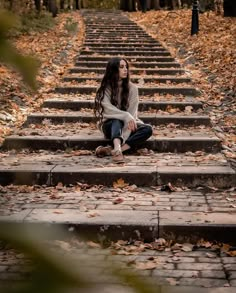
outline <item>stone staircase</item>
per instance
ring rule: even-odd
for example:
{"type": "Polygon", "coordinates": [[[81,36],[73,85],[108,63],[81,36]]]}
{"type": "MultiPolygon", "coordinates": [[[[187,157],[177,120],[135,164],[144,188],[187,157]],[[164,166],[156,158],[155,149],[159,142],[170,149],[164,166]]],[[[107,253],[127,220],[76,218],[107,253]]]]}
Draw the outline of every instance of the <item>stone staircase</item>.
{"type": "Polygon", "coordinates": [[[209,117],[205,114],[199,98],[200,92],[192,86],[191,80],[179,63],[170,55],[169,51],[121,13],[101,12],[93,12],[84,10],[83,14],[86,26],[86,37],[83,48],[80,52],[74,66],[63,79],[60,87],[55,88],[49,99],[44,102],[40,112],[29,115],[22,129],[18,133],[6,138],[3,148],[7,150],[16,149],[17,155],[13,152],[1,159],[0,174],[0,184],[38,184],[57,185],[59,181],[66,185],[81,182],[92,184],[103,184],[112,185],[115,180],[123,178],[125,182],[139,186],[161,185],[170,182],[175,185],[185,185],[189,187],[208,186],[223,188],[233,186],[235,182],[235,173],[220,152],[221,148],[220,140],[216,137],[212,131],[209,117]],[[95,92],[104,72],[107,60],[112,56],[124,56],[131,62],[131,79],[139,86],[140,102],[140,118],[145,122],[154,125],[154,135],[144,146],[153,151],[150,155],[134,154],[127,156],[128,160],[124,166],[115,166],[110,162],[110,158],[99,159],[94,156],[94,149],[101,144],[106,146],[107,142],[96,128],[92,109],[95,92]],[[81,150],[81,156],[67,156],[69,150],[81,150]]]}
{"type": "MultiPolygon", "coordinates": [[[[163,46],[148,35],[139,27],[120,12],[98,11],[82,10],[86,26],[86,36],[84,45],[74,65],[61,82],[61,86],[54,89],[42,105],[40,112],[29,115],[24,125],[13,135],[6,138],[0,154],[0,221],[36,224],[35,229],[38,223],[47,230],[52,225],[62,226],[68,231],[69,239],[77,237],[97,241],[105,245],[111,241],[126,240],[133,246],[141,241],[153,241],[159,238],[169,239],[171,243],[195,242],[201,239],[235,243],[236,227],[236,197],[235,190],[236,174],[221,152],[221,141],[214,134],[209,117],[205,114],[200,98],[200,92],[193,87],[190,77],[163,46]],[[138,85],[140,96],[139,115],[142,120],[153,125],[154,132],[152,137],[146,142],[142,151],[128,154],[124,165],[114,165],[109,158],[97,158],[94,153],[96,146],[108,144],[97,129],[93,113],[95,91],[100,82],[108,59],[118,55],[125,56],[131,63],[131,80],[138,85]],[[177,187],[174,192],[170,192],[168,182],[177,187]],[[18,184],[35,186],[14,186],[18,184]]],[[[236,284],[235,267],[235,258],[226,256],[224,252],[208,250],[209,241],[205,241],[206,247],[196,251],[169,249],[162,251],[157,245],[153,250],[148,248],[137,253],[129,251],[128,255],[106,255],[107,250],[95,249],[96,244],[92,242],[92,252],[81,246],[76,247],[84,268],[88,265],[97,271],[101,284],[109,283],[107,292],[126,292],[127,287],[119,286],[115,280],[105,278],[103,266],[98,270],[99,261],[116,260],[128,268],[132,262],[158,260],[157,268],[140,271],[158,288],[160,284],[171,285],[162,289],[166,292],[234,292],[236,284]],[[91,263],[85,258],[89,255],[93,258],[91,263]]],[[[4,260],[0,274],[0,282],[8,280],[10,274],[22,273],[22,254],[13,257],[2,252],[1,256],[4,260]],[[20,262],[19,266],[15,258],[20,262]]],[[[76,252],[74,247],[71,251],[75,259],[76,252]]],[[[100,282],[96,287],[96,293],[100,287],[100,282]]],[[[67,255],[68,251],[68,242],[65,247],[67,255]]],[[[95,276],[89,274],[92,282],[95,276]]]]}

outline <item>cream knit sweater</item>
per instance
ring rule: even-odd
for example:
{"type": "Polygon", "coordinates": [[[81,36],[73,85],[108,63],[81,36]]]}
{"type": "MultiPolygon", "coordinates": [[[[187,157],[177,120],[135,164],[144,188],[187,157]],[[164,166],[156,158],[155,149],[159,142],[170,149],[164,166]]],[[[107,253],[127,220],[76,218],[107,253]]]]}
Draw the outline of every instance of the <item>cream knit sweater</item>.
{"type": "Polygon", "coordinates": [[[124,122],[124,126],[122,132],[123,143],[127,140],[131,133],[131,132],[128,128],[128,123],[130,120],[134,120],[138,123],[144,123],[139,119],[138,118],[138,107],[139,101],[138,90],[137,86],[130,82],[129,85],[129,98],[128,96],[129,106],[127,110],[128,111],[121,110],[120,108],[121,96],[121,92],[122,88],[121,86],[122,80],[119,84],[118,95],[118,106],[115,106],[111,104],[111,91],[108,87],[105,91],[104,99],[103,99],[102,103],[101,103],[104,109],[103,116],[103,120],[104,122],[109,119],[118,119],[124,122]]]}

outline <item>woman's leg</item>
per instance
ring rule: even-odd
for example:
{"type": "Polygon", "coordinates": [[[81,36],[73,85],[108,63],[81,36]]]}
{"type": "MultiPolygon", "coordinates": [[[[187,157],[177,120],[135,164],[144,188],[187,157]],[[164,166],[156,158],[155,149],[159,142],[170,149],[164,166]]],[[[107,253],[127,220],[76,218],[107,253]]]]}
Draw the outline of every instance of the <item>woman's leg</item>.
{"type": "Polygon", "coordinates": [[[99,146],[96,150],[95,152],[97,156],[101,157],[109,155],[113,155],[113,161],[116,163],[122,163],[124,162],[124,158],[122,152],[121,145],[123,141],[122,134],[123,122],[119,120],[115,119],[110,119],[105,122],[102,127],[103,132],[105,137],[111,140],[111,141],[113,145],[113,150],[112,147],[107,147],[99,146]]]}
{"type": "Polygon", "coordinates": [[[131,134],[122,147],[123,152],[124,151],[128,149],[128,145],[130,148],[134,148],[137,146],[141,143],[146,141],[148,138],[152,136],[153,131],[151,125],[145,124],[137,124],[137,130],[131,134]]]}
{"type": "Polygon", "coordinates": [[[102,127],[102,131],[103,131],[105,137],[111,140],[113,144],[117,145],[118,143],[118,138],[120,142],[121,145],[123,141],[122,135],[122,131],[123,125],[124,125],[122,121],[117,119],[110,119],[105,122],[104,123],[102,127]]]}
{"type": "Polygon", "coordinates": [[[122,163],[124,162],[124,158],[122,152],[121,145],[123,141],[122,134],[122,130],[124,123],[121,121],[116,119],[112,119],[107,121],[103,124],[103,130],[105,137],[111,140],[113,144],[113,150],[111,150],[111,154],[113,158],[113,162],[116,163],[122,163]]]}

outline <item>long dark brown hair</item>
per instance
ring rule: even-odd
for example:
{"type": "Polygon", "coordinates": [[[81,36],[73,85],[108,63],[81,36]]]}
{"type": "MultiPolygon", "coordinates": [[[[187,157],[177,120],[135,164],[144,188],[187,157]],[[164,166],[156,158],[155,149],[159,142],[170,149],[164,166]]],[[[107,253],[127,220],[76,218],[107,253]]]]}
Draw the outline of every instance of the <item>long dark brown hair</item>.
{"type": "Polygon", "coordinates": [[[121,102],[121,110],[127,110],[129,103],[128,99],[129,95],[129,65],[127,60],[123,58],[117,57],[110,59],[107,64],[105,73],[100,86],[97,91],[95,99],[94,111],[95,117],[97,117],[99,121],[100,126],[101,125],[103,118],[103,114],[104,110],[102,104],[100,103],[104,100],[105,91],[108,87],[111,91],[111,103],[116,106],[118,105],[118,92],[119,88],[118,84],[119,80],[119,68],[121,60],[125,60],[127,67],[127,77],[123,79],[122,79],[121,102]]]}

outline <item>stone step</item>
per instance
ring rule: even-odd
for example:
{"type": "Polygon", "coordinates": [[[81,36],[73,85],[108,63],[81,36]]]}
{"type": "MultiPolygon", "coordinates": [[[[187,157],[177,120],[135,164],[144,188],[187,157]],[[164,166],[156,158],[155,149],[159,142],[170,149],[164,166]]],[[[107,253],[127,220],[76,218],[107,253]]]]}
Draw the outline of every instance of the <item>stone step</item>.
{"type": "MultiPolygon", "coordinates": [[[[82,192],[74,187],[60,190],[52,187],[32,188],[30,195],[23,191],[15,191],[13,186],[6,189],[6,193],[2,194],[2,198],[8,201],[4,205],[4,212],[0,217],[0,221],[17,222],[45,225],[42,229],[48,229],[54,225],[62,226],[66,232],[74,229],[73,237],[77,237],[76,231],[87,240],[100,241],[102,237],[106,242],[118,240],[140,240],[155,241],[155,239],[162,238],[180,243],[185,241],[195,243],[201,238],[222,243],[222,235],[224,235],[224,244],[228,241],[234,243],[234,238],[236,225],[234,220],[235,212],[226,198],[233,198],[232,192],[228,191],[221,192],[217,195],[213,192],[203,190],[179,191],[170,193],[149,187],[133,187],[128,186],[120,189],[110,187],[97,190],[92,186],[82,192]],[[119,198],[123,200],[118,204],[113,203],[119,198]],[[13,209],[17,211],[12,214],[13,209]],[[136,234],[135,230],[140,232],[136,234]]],[[[199,248],[199,251],[180,252],[184,262],[189,256],[191,261],[196,258],[195,262],[190,263],[194,265],[196,261],[204,264],[221,263],[222,259],[217,261],[217,252],[211,252],[212,258],[205,259],[210,248],[199,248]]],[[[176,254],[171,252],[162,254],[159,250],[158,255],[165,262],[170,264],[170,257],[176,254]]],[[[142,258],[146,260],[152,254],[156,257],[157,250],[146,249],[142,258]]],[[[235,263],[234,257],[223,257],[229,263],[235,263]]],[[[208,287],[205,293],[228,292],[224,290],[217,290],[209,291],[208,287]]],[[[190,291],[197,293],[202,292],[197,286],[195,291],[190,291]]],[[[97,251],[92,248],[91,255],[95,255],[97,251]]],[[[190,292],[178,290],[174,293],[190,292]]],[[[136,259],[140,254],[132,256],[136,259]]],[[[47,235],[53,235],[52,231],[47,235]]],[[[130,258],[128,254],[126,261],[130,258]]]]}
{"type": "MultiPolygon", "coordinates": [[[[131,72],[135,67],[135,69],[144,68],[179,68],[180,66],[180,64],[176,62],[170,61],[172,62],[133,62],[130,64],[130,68],[131,72]]],[[[91,62],[85,61],[77,61],[75,64],[75,66],[91,68],[103,68],[103,70],[106,66],[107,62],[103,61],[89,61],[91,62]]]]}
{"type": "Polygon", "coordinates": [[[135,52],[133,53],[142,52],[157,52],[155,53],[164,52],[168,52],[168,50],[163,47],[138,47],[130,47],[126,48],[122,47],[121,48],[113,46],[109,47],[98,46],[94,46],[89,48],[88,47],[84,48],[83,46],[82,51],[88,52],[86,51],[99,52],[108,51],[127,52],[135,52]]]}
{"type": "MultiPolygon", "coordinates": [[[[142,42],[139,41],[135,39],[136,40],[131,41],[130,38],[123,37],[118,39],[114,41],[115,40],[104,39],[101,45],[100,43],[99,43],[92,38],[91,38],[87,36],[83,44],[85,46],[95,46],[95,47],[99,45],[109,46],[113,45],[114,47],[121,46],[126,46],[130,47],[134,46],[139,47],[162,47],[163,49],[163,45],[159,42],[149,38],[147,39],[143,39],[142,37],[142,42]]],[[[99,40],[101,37],[102,36],[99,36],[99,40]]]]}
{"type": "Polygon", "coordinates": [[[57,154],[44,151],[39,153],[31,153],[27,155],[25,152],[21,153],[8,154],[8,157],[1,158],[0,171],[0,185],[16,184],[32,185],[36,184],[43,185],[45,184],[55,186],[60,182],[65,185],[81,183],[94,184],[101,184],[107,186],[112,186],[114,182],[121,178],[130,185],[134,184],[138,186],[147,186],[164,185],[170,182],[176,186],[186,186],[190,187],[205,186],[210,186],[216,188],[228,188],[233,187],[236,181],[236,175],[234,170],[228,166],[225,160],[222,162],[212,160],[212,155],[208,155],[209,161],[204,155],[200,164],[198,155],[195,162],[191,156],[176,154],[155,153],[150,156],[126,156],[126,163],[122,165],[113,164],[110,157],[98,158],[93,155],[75,155],[73,153],[63,153],[57,154]]]}
{"type": "MultiPolygon", "coordinates": [[[[191,79],[187,77],[162,77],[156,78],[158,77],[142,78],[143,77],[137,78],[133,78],[132,76],[132,82],[137,83],[141,80],[145,83],[151,82],[158,83],[190,83],[191,81],[191,79]]],[[[83,77],[69,76],[65,76],[63,79],[64,82],[71,82],[75,81],[79,83],[87,82],[88,81],[101,82],[103,75],[96,77],[83,77]]]]}
{"type": "Polygon", "coordinates": [[[150,36],[149,34],[140,28],[136,27],[138,28],[126,29],[128,28],[120,29],[96,29],[98,30],[90,29],[85,29],[85,35],[105,35],[103,36],[110,35],[121,35],[137,35],[135,34],[141,35],[150,36]]]}
{"type": "Polygon", "coordinates": [[[102,32],[106,33],[111,31],[112,32],[120,31],[131,32],[145,32],[143,33],[147,32],[139,26],[137,25],[132,27],[130,26],[125,26],[127,27],[121,26],[117,26],[116,28],[115,24],[113,27],[105,27],[101,25],[96,28],[92,27],[89,25],[88,24],[85,28],[86,33],[88,31],[94,33],[98,32],[102,32]]]}
{"type": "MultiPolygon", "coordinates": [[[[130,56],[126,58],[129,62],[171,62],[176,60],[172,57],[161,56],[157,57],[147,57],[149,56],[143,57],[134,57],[130,56]]],[[[76,57],[78,61],[88,61],[86,62],[95,61],[103,61],[107,62],[111,57],[105,56],[90,56],[92,55],[86,56],[85,55],[81,56],[80,55],[76,57]]]]}
{"type": "MultiPolygon", "coordinates": [[[[114,28],[114,24],[111,25],[108,20],[104,22],[104,20],[100,21],[97,21],[97,19],[94,21],[89,22],[85,19],[86,26],[93,28],[91,27],[97,28],[99,27],[103,29],[110,28],[114,28]]],[[[139,26],[133,22],[129,20],[125,21],[121,21],[120,18],[118,22],[116,25],[118,27],[127,27],[127,29],[132,28],[132,27],[136,28],[139,26]]]]}
{"type": "Polygon", "coordinates": [[[136,42],[132,42],[124,41],[123,43],[119,43],[113,40],[112,40],[109,42],[105,40],[100,41],[96,40],[98,41],[95,43],[85,41],[85,42],[83,45],[83,47],[90,48],[91,50],[100,49],[106,49],[123,50],[121,49],[127,50],[131,50],[131,51],[135,50],[139,50],[139,51],[143,49],[143,50],[152,51],[168,51],[165,47],[159,44],[149,43],[142,41],[138,43],[136,42]]]}
{"type": "MultiPolygon", "coordinates": [[[[94,22],[88,22],[85,20],[86,27],[89,28],[100,28],[106,30],[104,29],[114,28],[114,26],[115,25],[108,22],[110,21],[99,21],[95,20],[94,22]]],[[[125,28],[127,29],[132,28],[130,29],[140,27],[137,24],[129,20],[128,20],[124,22],[122,21],[121,23],[120,19],[118,20],[114,20],[118,23],[115,24],[116,27],[121,28],[125,28]]]]}
{"type": "Polygon", "coordinates": [[[115,31],[122,32],[145,32],[142,28],[137,26],[135,27],[127,27],[129,28],[121,27],[116,27],[118,28],[114,27],[104,28],[105,27],[92,28],[88,26],[85,28],[85,32],[89,32],[93,33],[100,32],[117,32],[115,31]]]}
{"type": "MultiPolygon", "coordinates": [[[[203,115],[202,116],[198,115],[183,116],[179,115],[170,115],[146,114],[139,117],[143,122],[148,123],[152,125],[167,124],[171,123],[183,125],[210,125],[210,117],[203,115]]],[[[41,123],[44,119],[50,120],[50,122],[54,124],[63,123],[77,122],[90,123],[96,121],[95,117],[89,113],[84,114],[79,112],[66,112],[65,114],[61,113],[55,114],[50,114],[35,113],[28,115],[25,125],[41,123]]]]}
{"type": "Polygon", "coordinates": [[[103,31],[105,32],[95,32],[97,33],[88,32],[86,33],[86,37],[94,38],[102,36],[103,38],[110,37],[149,37],[151,36],[143,31],[131,32],[117,31],[113,32],[109,32],[103,31]]]}
{"type": "MultiPolygon", "coordinates": [[[[180,87],[174,86],[176,87],[139,87],[139,94],[142,95],[162,94],[179,95],[192,96],[196,96],[200,94],[200,92],[194,88],[192,87],[180,87]]],[[[85,94],[96,93],[97,87],[89,86],[84,86],[78,87],[74,86],[72,87],[66,86],[68,87],[63,86],[65,87],[56,87],[55,90],[56,93],[65,94],[76,93],[85,94]]]]}
{"type": "MultiPolygon", "coordinates": [[[[123,204],[117,205],[111,202],[102,201],[103,193],[97,192],[95,196],[90,193],[86,198],[86,191],[84,191],[85,199],[89,196],[90,200],[79,200],[74,203],[66,203],[67,198],[78,198],[79,194],[73,192],[60,194],[65,198],[65,202],[53,203],[29,203],[27,208],[22,209],[18,212],[11,215],[0,216],[0,222],[31,224],[29,226],[37,231],[39,227],[50,233],[46,235],[53,235],[57,226],[63,231],[63,235],[70,238],[73,234],[74,239],[79,235],[79,240],[84,239],[100,243],[102,238],[103,245],[122,240],[130,241],[153,242],[160,238],[179,243],[195,243],[200,239],[206,239],[213,242],[234,243],[236,230],[234,218],[231,213],[198,211],[191,211],[189,207],[182,207],[180,202],[176,202],[177,211],[171,211],[159,206],[140,206],[141,201],[132,201],[122,193],[123,204]],[[84,203],[95,208],[85,209],[84,203]],[[91,200],[92,195],[95,200],[91,200]]],[[[179,248],[181,259],[177,259],[178,265],[184,266],[190,259],[193,270],[196,265],[197,271],[191,271],[188,275],[192,277],[186,282],[187,286],[166,286],[166,279],[177,281],[182,276],[186,276],[189,271],[189,266],[183,270],[166,269],[175,255],[172,251],[168,254],[160,251],[148,249],[133,255],[133,259],[147,260],[151,258],[161,258],[163,266],[154,271],[161,276],[165,276],[164,281],[158,279],[158,289],[170,293],[235,293],[235,288],[228,283],[228,278],[224,278],[226,266],[234,273],[234,260],[232,264],[230,257],[224,257],[226,265],[221,265],[222,257],[217,257],[217,253],[205,248],[199,248],[199,250],[189,252],[184,254],[179,248]],[[206,267],[205,273],[208,277],[213,265],[214,278],[200,278],[191,276],[201,273],[204,266],[206,267]],[[212,256],[207,258],[209,251],[212,256]],[[173,275],[178,277],[174,280],[173,275]],[[163,282],[163,287],[159,286],[163,282]],[[188,286],[193,283],[193,287],[188,286]]],[[[90,248],[82,251],[78,250],[77,253],[90,253],[90,258],[86,259],[85,264],[91,259],[89,264],[96,265],[96,259],[105,259],[107,253],[110,261],[115,256],[120,258],[119,267],[122,263],[127,266],[133,253],[125,256],[111,255],[111,251],[106,251],[90,248]]],[[[95,292],[118,292],[127,293],[131,292],[126,285],[122,288],[117,282],[117,286],[111,285],[107,287],[102,286],[100,291],[97,283],[95,292]]],[[[17,267],[14,261],[14,274],[19,267],[19,274],[22,266],[22,261],[17,267]]],[[[104,268],[95,268],[100,272],[98,280],[103,272],[104,268]]],[[[40,194],[32,193],[36,198],[40,198],[40,194]]],[[[188,195],[187,202],[191,204],[188,195]]],[[[154,275],[153,281],[154,285],[156,280],[154,275]]],[[[25,206],[20,202],[18,206],[25,206]]],[[[165,196],[168,197],[168,193],[164,192],[165,196]]],[[[107,197],[112,196],[106,192],[107,197]]],[[[149,193],[154,193],[151,188],[149,193]]],[[[72,252],[76,253],[75,247],[72,252]]],[[[190,198],[194,200],[194,195],[190,198]]],[[[66,243],[65,239],[62,243],[66,243]]]]}
{"type": "MultiPolygon", "coordinates": [[[[114,47],[118,48],[123,47],[134,47],[139,48],[146,47],[150,48],[157,47],[157,48],[164,47],[159,44],[147,42],[137,43],[131,43],[127,41],[126,42],[124,41],[123,43],[119,42],[104,42],[99,46],[106,47],[114,47]]],[[[96,42],[87,42],[87,41],[83,43],[84,48],[85,47],[87,46],[90,47],[97,47],[100,45],[96,42]]]]}
{"type": "MultiPolygon", "coordinates": [[[[177,75],[184,74],[185,72],[185,70],[180,68],[176,69],[165,69],[161,68],[157,69],[148,69],[143,68],[139,69],[132,69],[132,74],[153,75],[177,75]]],[[[87,68],[79,67],[75,67],[70,69],[69,68],[69,73],[93,73],[104,74],[105,72],[105,68],[87,68]]]]}
{"type": "MultiPolygon", "coordinates": [[[[141,43],[139,39],[133,39],[129,38],[125,39],[122,40],[121,38],[117,38],[114,40],[115,39],[107,40],[109,39],[105,39],[102,41],[106,44],[141,44],[145,45],[146,44],[148,45],[153,44],[153,46],[157,46],[161,44],[157,41],[153,39],[147,38],[149,39],[142,39],[142,41],[141,43]]],[[[91,38],[86,37],[85,42],[85,43],[89,43],[97,45],[97,39],[91,38]]],[[[101,39],[101,37],[98,38],[101,39]]]]}
{"type": "Polygon", "coordinates": [[[85,29],[86,32],[90,32],[94,33],[99,32],[111,32],[109,31],[113,32],[118,31],[130,32],[134,32],[138,31],[138,32],[142,31],[140,32],[144,32],[146,31],[142,29],[142,28],[138,26],[130,27],[119,27],[118,25],[117,29],[115,26],[111,27],[103,28],[105,27],[99,27],[95,28],[93,27],[87,26],[85,29]]]}
{"type": "MultiPolygon", "coordinates": [[[[94,150],[100,145],[104,145],[104,146],[108,144],[108,140],[105,139],[100,135],[95,132],[94,136],[91,131],[89,135],[82,135],[80,130],[80,135],[71,136],[67,135],[65,130],[65,137],[59,136],[51,136],[27,135],[26,136],[12,135],[7,137],[4,142],[2,148],[7,150],[18,149],[16,150],[27,148],[35,150],[59,150],[57,149],[66,150],[67,148],[76,149],[94,150]]],[[[199,136],[195,135],[196,136],[179,136],[173,137],[161,136],[152,138],[145,142],[145,147],[154,151],[163,153],[167,152],[178,153],[182,153],[187,152],[190,150],[194,152],[197,151],[201,151],[205,152],[216,153],[221,150],[221,146],[220,139],[216,137],[199,136]]]]}
{"type": "MultiPolygon", "coordinates": [[[[190,100],[182,101],[176,101],[172,100],[174,101],[163,102],[145,101],[140,101],[139,104],[139,111],[147,111],[151,109],[161,110],[166,111],[169,107],[172,108],[177,108],[181,111],[184,111],[186,107],[192,107],[192,110],[195,111],[202,108],[202,103],[198,101],[188,101],[190,100]]],[[[94,101],[92,100],[78,100],[72,99],[74,100],[62,99],[48,99],[43,102],[42,106],[48,108],[63,109],[80,110],[84,108],[93,109],[94,105],[94,101]]]]}
{"type": "Polygon", "coordinates": [[[126,38],[130,40],[132,42],[133,39],[139,40],[140,42],[148,40],[152,40],[153,39],[150,35],[146,34],[126,34],[120,33],[122,34],[99,34],[101,35],[95,34],[90,34],[86,35],[86,40],[89,39],[101,39],[105,41],[107,40],[126,39],[126,38]]]}
{"type": "Polygon", "coordinates": [[[131,56],[134,58],[135,58],[138,56],[153,56],[157,57],[164,56],[171,56],[169,52],[167,51],[135,51],[137,52],[132,51],[114,50],[96,50],[96,52],[95,52],[91,50],[87,51],[88,50],[84,50],[79,53],[82,55],[92,55],[100,53],[98,54],[101,55],[109,55],[110,57],[114,56],[118,56],[122,55],[122,57],[131,56]]]}
{"type": "MultiPolygon", "coordinates": [[[[114,30],[117,28],[117,30],[127,30],[125,31],[134,30],[140,30],[144,32],[146,32],[146,30],[144,29],[136,23],[134,21],[127,19],[127,22],[120,22],[120,19],[117,20],[116,18],[114,21],[116,23],[109,23],[107,18],[107,20],[102,20],[101,22],[96,20],[93,22],[87,22],[85,19],[85,30],[90,30],[94,32],[101,30],[105,31],[114,30]]],[[[111,18],[110,21],[112,21],[111,18]]]]}
{"type": "Polygon", "coordinates": [[[102,48],[107,48],[111,49],[113,46],[113,48],[126,49],[130,49],[128,48],[134,49],[138,49],[147,48],[148,50],[150,49],[154,49],[158,50],[163,49],[163,46],[154,44],[143,44],[143,42],[141,43],[131,43],[131,44],[127,42],[125,43],[116,43],[110,42],[112,43],[100,43],[102,44],[96,43],[85,43],[84,42],[83,47],[102,48]]]}

